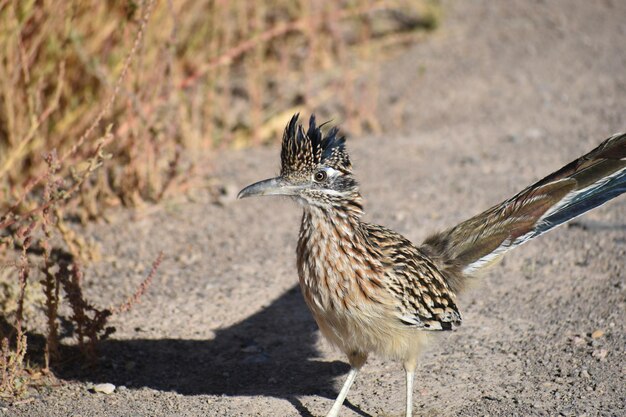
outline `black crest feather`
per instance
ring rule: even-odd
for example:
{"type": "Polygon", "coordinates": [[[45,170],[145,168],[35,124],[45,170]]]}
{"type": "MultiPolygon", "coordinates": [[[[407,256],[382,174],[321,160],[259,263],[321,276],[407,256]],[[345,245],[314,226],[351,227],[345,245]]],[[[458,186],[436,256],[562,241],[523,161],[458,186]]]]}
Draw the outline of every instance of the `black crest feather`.
{"type": "Polygon", "coordinates": [[[281,159],[281,175],[289,174],[294,172],[315,170],[320,166],[327,166],[348,173],[352,167],[345,146],[345,137],[339,134],[339,128],[333,127],[324,135],[321,129],[326,123],[317,126],[315,116],[311,115],[307,132],[298,122],[299,114],[295,114],[291,119],[285,129],[282,140],[281,159]]]}

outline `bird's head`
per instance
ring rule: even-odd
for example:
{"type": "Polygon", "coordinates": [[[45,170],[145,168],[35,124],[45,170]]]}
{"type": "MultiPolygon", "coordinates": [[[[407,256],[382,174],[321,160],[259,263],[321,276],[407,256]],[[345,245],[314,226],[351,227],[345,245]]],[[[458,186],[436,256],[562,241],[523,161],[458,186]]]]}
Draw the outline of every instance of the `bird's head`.
{"type": "Polygon", "coordinates": [[[239,191],[238,198],[266,195],[279,195],[290,196],[305,204],[326,209],[337,208],[346,208],[356,211],[360,211],[360,197],[357,183],[352,174],[352,166],[345,147],[345,137],[340,135],[336,127],[330,128],[325,135],[321,130],[322,125],[316,127],[315,116],[310,117],[307,131],[298,122],[298,114],[295,114],[286,127],[283,136],[281,154],[281,171],[279,176],[252,184],[239,191]]]}

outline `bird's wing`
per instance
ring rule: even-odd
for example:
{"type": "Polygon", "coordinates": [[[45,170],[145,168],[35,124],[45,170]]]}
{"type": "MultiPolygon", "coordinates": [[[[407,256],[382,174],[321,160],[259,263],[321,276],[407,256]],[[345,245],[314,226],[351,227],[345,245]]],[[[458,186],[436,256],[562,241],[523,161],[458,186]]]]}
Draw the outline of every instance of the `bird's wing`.
{"type": "Polygon", "coordinates": [[[387,276],[386,282],[388,291],[396,298],[398,309],[398,319],[406,325],[425,330],[450,330],[461,324],[461,316],[456,305],[456,297],[441,270],[436,263],[418,249],[408,240],[397,233],[378,225],[366,224],[367,236],[372,246],[377,248],[387,276]]]}

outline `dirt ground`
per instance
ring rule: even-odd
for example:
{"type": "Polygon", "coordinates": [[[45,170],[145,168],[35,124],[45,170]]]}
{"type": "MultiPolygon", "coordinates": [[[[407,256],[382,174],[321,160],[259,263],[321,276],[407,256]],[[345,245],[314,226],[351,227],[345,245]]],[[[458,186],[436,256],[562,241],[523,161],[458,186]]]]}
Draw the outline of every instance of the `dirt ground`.
{"type": "MultiPolygon", "coordinates": [[[[88,231],[101,245],[105,260],[87,270],[87,293],[102,306],[121,301],[136,287],[160,249],[167,256],[152,287],[139,306],[113,321],[118,330],[102,347],[103,358],[96,371],[69,367],[61,372],[62,385],[21,404],[1,407],[2,416],[322,416],[328,411],[348,369],[343,357],[322,341],[297,287],[295,249],[301,209],[287,199],[234,200],[233,195],[243,186],[278,172],[278,146],[220,154],[216,172],[231,192],[221,204],[212,203],[207,195],[187,203],[168,202],[147,211],[120,213],[112,224],[92,224],[88,231]],[[105,381],[118,386],[112,395],[91,393],[88,387],[105,381]]],[[[380,110],[387,128],[403,122],[391,135],[351,138],[349,145],[366,201],[367,220],[392,227],[418,243],[431,232],[452,225],[512,195],[531,182],[583,154],[612,133],[626,129],[626,1],[475,1],[443,1],[445,15],[441,29],[427,40],[412,47],[379,68],[380,110]]],[[[416,377],[415,414],[426,416],[507,416],[514,415],[611,416],[626,415],[626,201],[624,195],[574,222],[512,252],[460,301],[465,323],[456,331],[442,336],[423,357],[416,377]]],[[[354,384],[342,416],[401,416],[404,408],[404,375],[400,364],[372,358],[354,384]]]]}

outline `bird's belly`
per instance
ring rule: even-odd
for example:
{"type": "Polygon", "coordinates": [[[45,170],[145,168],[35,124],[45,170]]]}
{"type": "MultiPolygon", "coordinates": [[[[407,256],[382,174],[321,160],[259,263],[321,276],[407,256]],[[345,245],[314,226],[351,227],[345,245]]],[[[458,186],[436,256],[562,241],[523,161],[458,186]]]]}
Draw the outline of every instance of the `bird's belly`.
{"type": "Polygon", "coordinates": [[[403,324],[392,311],[393,307],[382,299],[375,301],[362,296],[359,289],[350,286],[328,285],[329,281],[335,281],[330,277],[313,276],[305,273],[300,275],[300,284],[305,300],[313,315],[324,337],[332,344],[347,354],[355,352],[360,352],[365,354],[374,353],[386,358],[404,361],[408,358],[416,358],[429,336],[427,332],[421,331],[403,324]]]}

